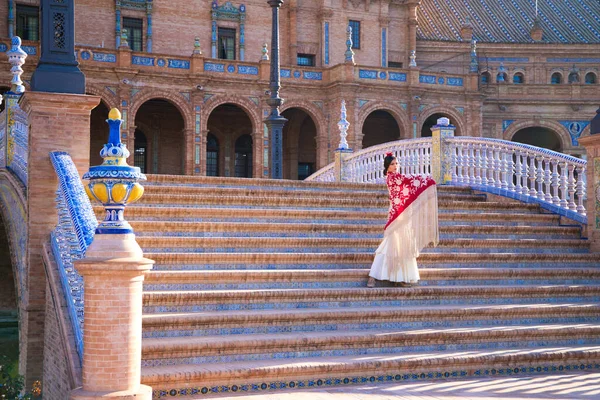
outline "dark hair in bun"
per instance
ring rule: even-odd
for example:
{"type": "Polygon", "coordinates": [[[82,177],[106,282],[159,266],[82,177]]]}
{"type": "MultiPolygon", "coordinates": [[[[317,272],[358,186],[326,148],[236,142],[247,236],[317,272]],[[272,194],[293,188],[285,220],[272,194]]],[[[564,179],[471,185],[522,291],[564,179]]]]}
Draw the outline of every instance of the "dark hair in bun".
{"type": "Polygon", "coordinates": [[[388,169],[393,160],[397,159],[396,158],[393,154],[394,153],[388,152],[390,153],[386,153],[384,160],[384,176],[388,175],[387,174],[388,169]]]}

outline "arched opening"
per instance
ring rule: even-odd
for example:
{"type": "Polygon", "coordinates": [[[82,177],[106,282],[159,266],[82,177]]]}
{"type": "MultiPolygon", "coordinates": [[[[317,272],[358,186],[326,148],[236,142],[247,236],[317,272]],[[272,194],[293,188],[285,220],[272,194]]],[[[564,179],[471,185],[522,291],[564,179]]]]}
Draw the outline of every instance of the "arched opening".
{"type": "Polygon", "coordinates": [[[8,368],[8,373],[12,375],[18,373],[19,357],[19,341],[17,297],[16,285],[13,273],[11,257],[6,229],[4,222],[0,218],[0,275],[3,279],[0,279],[0,316],[0,361],[6,357],[6,364],[8,368]]]}
{"type": "Polygon", "coordinates": [[[109,128],[106,120],[108,117],[109,110],[106,104],[102,101],[91,111],[90,120],[90,166],[93,166],[102,164],[103,160],[100,156],[100,152],[104,145],[108,140],[109,128]]]}
{"type": "Polygon", "coordinates": [[[453,118],[445,114],[440,113],[436,113],[428,117],[423,124],[421,131],[421,137],[431,137],[432,135],[431,128],[436,125],[439,118],[447,118],[450,120],[450,124],[455,125],[456,125],[453,120],[453,118]]]}
{"type": "Polygon", "coordinates": [[[516,132],[511,141],[522,143],[555,151],[560,152],[562,151],[562,147],[559,135],[549,128],[535,126],[522,129],[516,132]]]}
{"type": "MultiPolygon", "coordinates": [[[[208,139],[212,135],[217,143],[217,151],[211,155],[215,164],[211,172],[219,176],[229,176],[252,177],[252,157],[253,153],[252,138],[253,126],[250,118],[244,110],[237,105],[229,103],[218,105],[210,114],[207,123],[207,128],[209,132],[207,138],[207,151],[209,146],[208,139]],[[241,151],[238,155],[238,147],[241,151]],[[243,158],[245,153],[246,160],[243,158]]],[[[207,153],[207,176],[209,173],[208,169],[209,157],[207,153]]]]}
{"type": "Polygon", "coordinates": [[[248,134],[244,134],[237,139],[235,143],[235,177],[246,178],[252,178],[252,136],[248,134]]]}
{"type": "Polygon", "coordinates": [[[288,120],[284,126],[283,131],[283,176],[285,179],[302,180],[311,175],[316,169],[316,139],[317,133],[316,126],[310,115],[300,108],[291,108],[284,111],[282,114],[288,120]]]}
{"type": "Polygon", "coordinates": [[[524,76],[522,73],[518,72],[513,77],[513,83],[516,84],[523,84],[524,82],[524,76]]]}
{"type": "Polygon", "coordinates": [[[167,100],[159,99],[153,99],[146,102],[139,108],[135,117],[135,124],[146,138],[146,172],[153,174],[184,174],[185,168],[185,154],[184,119],[177,107],[167,100]]]}
{"type": "Polygon", "coordinates": [[[142,173],[147,173],[147,163],[148,145],[146,136],[143,132],[138,129],[135,130],[134,145],[134,166],[139,167],[142,173]]]}
{"type": "Polygon", "coordinates": [[[219,176],[219,166],[218,162],[219,158],[219,143],[217,138],[212,134],[210,132],[207,136],[206,161],[206,176],[219,176]]]}
{"type": "Polygon", "coordinates": [[[480,79],[482,84],[489,84],[491,79],[490,73],[486,71],[481,74],[481,79],[480,79]]]}
{"type": "Polygon", "coordinates": [[[363,136],[362,143],[362,147],[365,148],[380,144],[398,140],[400,139],[401,135],[400,129],[396,120],[388,111],[382,110],[375,110],[368,115],[363,124],[362,130],[363,136]]]}
{"type": "Polygon", "coordinates": [[[551,84],[561,84],[562,82],[562,76],[560,73],[556,72],[551,75],[551,84]]]}
{"type": "Polygon", "coordinates": [[[596,74],[592,73],[594,72],[590,72],[586,74],[585,79],[585,84],[595,84],[597,83],[597,79],[596,74]]]}
{"type": "Polygon", "coordinates": [[[568,82],[571,83],[579,83],[579,74],[576,72],[571,72],[568,77],[568,82]]]}

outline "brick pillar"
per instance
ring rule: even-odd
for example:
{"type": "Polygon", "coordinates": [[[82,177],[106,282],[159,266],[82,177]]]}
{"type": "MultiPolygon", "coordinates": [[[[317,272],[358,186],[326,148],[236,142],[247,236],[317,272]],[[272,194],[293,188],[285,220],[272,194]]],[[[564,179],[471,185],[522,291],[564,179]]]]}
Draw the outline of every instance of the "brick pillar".
{"type": "Polygon", "coordinates": [[[587,202],[586,206],[588,225],[587,227],[588,239],[591,243],[590,250],[595,253],[600,253],[600,134],[593,134],[593,135],[579,139],[579,143],[586,148],[587,156],[587,202]]]}
{"type": "Polygon", "coordinates": [[[28,245],[26,260],[27,266],[27,289],[21,300],[20,355],[20,373],[26,376],[26,387],[30,387],[34,380],[42,379],[42,373],[45,297],[46,280],[42,257],[43,252],[42,245],[48,240],[50,231],[57,225],[57,216],[54,199],[57,186],[57,178],[49,157],[50,151],[65,151],[70,154],[80,174],[89,168],[90,118],[91,110],[99,103],[100,98],[96,96],[39,92],[27,92],[21,97],[20,106],[28,114],[29,130],[28,189],[27,203],[28,245]]]}
{"type": "Polygon", "coordinates": [[[86,253],[86,258],[74,263],[84,280],[84,334],[83,387],[71,392],[70,400],[112,399],[127,400],[143,400],[152,398],[152,389],[148,386],[140,384],[141,370],[142,310],[142,286],[145,272],[152,268],[153,261],[144,258],[133,234],[97,234],[86,253]]]}
{"type": "Polygon", "coordinates": [[[446,140],[444,140],[454,136],[455,127],[450,124],[448,118],[439,118],[436,125],[431,128],[432,134],[432,146],[431,171],[432,177],[436,182],[438,184],[444,184],[449,182],[452,180],[451,163],[452,160],[444,156],[450,154],[447,148],[448,144],[446,140]]]}

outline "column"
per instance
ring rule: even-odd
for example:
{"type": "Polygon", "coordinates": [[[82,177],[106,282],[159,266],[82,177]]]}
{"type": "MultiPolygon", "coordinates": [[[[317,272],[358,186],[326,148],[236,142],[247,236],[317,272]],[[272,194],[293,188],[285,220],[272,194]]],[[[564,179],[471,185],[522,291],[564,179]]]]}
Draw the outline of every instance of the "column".
{"type": "Polygon", "coordinates": [[[445,148],[450,145],[445,140],[454,136],[455,127],[451,125],[449,119],[444,117],[437,120],[437,124],[431,128],[432,132],[432,150],[431,169],[432,177],[436,182],[438,184],[444,184],[449,182],[452,180],[451,163],[452,160],[443,156],[451,153],[445,148]]]}

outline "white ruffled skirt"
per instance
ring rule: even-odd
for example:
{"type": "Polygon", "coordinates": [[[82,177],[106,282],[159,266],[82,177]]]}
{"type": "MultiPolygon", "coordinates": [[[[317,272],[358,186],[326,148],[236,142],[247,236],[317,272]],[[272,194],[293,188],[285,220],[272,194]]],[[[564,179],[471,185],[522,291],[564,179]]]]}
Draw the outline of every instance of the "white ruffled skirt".
{"type": "Polygon", "coordinates": [[[417,283],[420,278],[416,260],[422,249],[432,243],[437,246],[439,240],[437,190],[434,184],[428,188],[386,228],[382,242],[376,251],[375,256],[369,275],[378,280],[387,280],[395,282],[417,283]]]}

